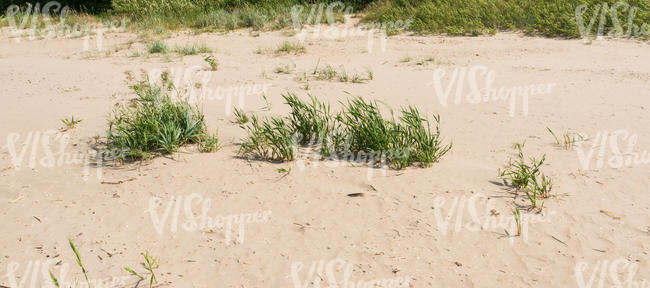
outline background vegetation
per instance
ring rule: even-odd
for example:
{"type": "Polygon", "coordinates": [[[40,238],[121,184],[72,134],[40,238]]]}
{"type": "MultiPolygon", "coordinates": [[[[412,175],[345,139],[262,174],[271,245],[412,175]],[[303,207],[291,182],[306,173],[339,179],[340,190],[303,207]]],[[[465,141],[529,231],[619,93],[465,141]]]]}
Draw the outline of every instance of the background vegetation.
{"type": "MultiPolygon", "coordinates": [[[[603,3],[607,3],[608,8],[619,2],[629,4],[629,7],[636,7],[635,13],[630,18],[629,10],[622,6],[615,10],[624,34],[629,28],[636,29],[636,35],[650,32],[650,0],[461,0],[343,0],[344,5],[354,7],[354,12],[363,12],[365,22],[379,22],[412,20],[408,30],[426,34],[473,35],[496,33],[496,31],[513,30],[542,36],[580,37],[580,23],[576,22],[575,11],[581,5],[586,5],[583,15],[583,26],[587,26],[592,18],[596,20],[590,29],[592,36],[598,29],[603,3]]],[[[291,6],[299,4],[304,5],[315,4],[323,0],[130,0],[100,0],[94,1],[72,0],[59,0],[62,4],[67,5],[80,12],[112,17],[128,17],[135,28],[166,29],[228,30],[245,27],[261,30],[292,27],[291,6]]],[[[609,10],[605,14],[603,31],[607,33],[617,27],[609,10]]],[[[10,4],[26,5],[26,0],[0,0],[0,7],[5,14],[10,4]]],[[[306,19],[312,7],[306,6],[301,17],[306,19]]]]}

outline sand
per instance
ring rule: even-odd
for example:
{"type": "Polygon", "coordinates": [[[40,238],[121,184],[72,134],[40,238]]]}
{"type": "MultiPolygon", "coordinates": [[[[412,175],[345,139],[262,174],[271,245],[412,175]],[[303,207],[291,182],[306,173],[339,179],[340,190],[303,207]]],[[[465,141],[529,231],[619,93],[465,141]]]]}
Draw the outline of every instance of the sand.
{"type": "MultiPolygon", "coordinates": [[[[0,219],[0,270],[0,286],[38,287],[50,285],[49,269],[63,282],[86,282],[68,245],[68,237],[76,244],[94,287],[133,287],[138,279],[122,269],[127,266],[148,277],[141,265],[143,251],[159,257],[159,267],[155,270],[159,287],[325,287],[336,282],[339,287],[612,287],[618,280],[628,287],[650,287],[650,164],[641,160],[617,166],[615,147],[626,153],[632,138],[631,151],[641,155],[650,148],[650,50],[647,42],[605,39],[586,44],[582,41],[529,37],[511,32],[479,37],[457,37],[400,35],[387,38],[384,52],[376,35],[370,52],[367,37],[305,40],[306,53],[282,55],[255,52],[297,39],[284,32],[252,32],[244,30],[228,33],[176,33],[166,42],[182,44],[206,43],[220,63],[218,71],[207,72],[202,56],[129,57],[134,50],[145,51],[145,43],[124,44],[138,36],[127,33],[104,34],[103,50],[98,52],[91,37],[91,51],[83,51],[84,38],[16,41],[4,32],[0,44],[0,93],[3,104],[0,109],[0,219]],[[206,155],[189,146],[185,153],[117,167],[86,168],[83,159],[96,135],[105,136],[107,119],[115,105],[133,98],[123,73],[172,69],[191,70],[193,65],[210,78],[207,88],[249,87],[242,108],[266,116],[287,113],[280,94],[291,91],[304,98],[308,93],[331,103],[335,111],[352,95],[379,100],[394,107],[413,105],[428,115],[439,114],[444,143],[453,142],[453,149],[432,167],[386,171],[344,161],[272,163],[236,158],[236,151],[245,132],[233,123],[230,107],[239,104],[239,97],[215,96],[200,103],[211,131],[218,129],[222,149],[206,155]],[[529,203],[521,193],[517,196],[499,179],[497,170],[516,154],[512,144],[525,141],[526,156],[547,157],[542,169],[554,180],[553,198],[545,199],[542,213],[522,211],[527,223],[522,236],[514,236],[512,205],[529,203]],[[308,92],[295,76],[303,71],[308,76],[317,64],[344,68],[350,73],[371,70],[374,78],[366,83],[344,83],[310,79],[308,92]],[[509,100],[467,101],[471,83],[485,84],[483,71],[494,76],[491,87],[530,91],[527,106],[519,94],[512,109],[509,100]],[[42,139],[16,160],[26,138],[38,134],[49,142],[57,158],[62,139],[70,137],[64,151],[76,160],[48,163],[42,139]],[[568,150],[557,146],[547,127],[559,134],[570,131],[586,134],[590,139],[568,150]],[[186,209],[197,218],[204,204],[208,221],[198,226],[187,225],[186,209]],[[450,82],[466,86],[458,104],[453,85],[445,106],[443,94],[450,82]],[[62,133],[60,119],[72,116],[84,121],[62,133]],[[477,80],[450,80],[454,72],[461,73],[474,71],[477,80]],[[296,64],[291,75],[273,73],[276,66],[296,64]],[[446,71],[439,85],[433,76],[446,71]],[[265,90],[270,109],[260,93],[265,90]]],[[[148,278],[139,287],[148,286],[148,278]]]]}

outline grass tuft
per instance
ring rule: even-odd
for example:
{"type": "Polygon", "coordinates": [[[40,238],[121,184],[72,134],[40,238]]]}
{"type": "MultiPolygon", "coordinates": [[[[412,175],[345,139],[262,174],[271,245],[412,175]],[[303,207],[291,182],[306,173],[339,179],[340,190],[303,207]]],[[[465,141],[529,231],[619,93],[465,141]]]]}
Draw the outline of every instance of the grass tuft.
{"type": "Polygon", "coordinates": [[[169,52],[169,48],[166,43],[158,40],[149,44],[148,48],[148,52],[151,54],[156,54],[160,53],[165,54],[169,52]]]}
{"type": "Polygon", "coordinates": [[[154,86],[146,79],[142,81],[136,81],[130,86],[139,97],[133,101],[131,105],[119,107],[109,121],[109,128],[107,132],[107,145],[110,150],[122,151],[120,160],[138,160],[160,154],[170,154],[176,152],[180,146],[194,143],[204,150],[212,151],[216,149],[217,140],[207,132],[204,116],[198,109],[184,101],[173,99],[170,95],[173,85],[154,86]]]}

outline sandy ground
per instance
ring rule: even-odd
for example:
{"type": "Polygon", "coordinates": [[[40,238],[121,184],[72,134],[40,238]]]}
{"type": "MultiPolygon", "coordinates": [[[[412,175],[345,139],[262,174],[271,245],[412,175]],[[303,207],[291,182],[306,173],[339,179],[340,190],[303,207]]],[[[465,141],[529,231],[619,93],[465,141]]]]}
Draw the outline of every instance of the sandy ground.
{"type": "Polygon", "coordinates": [[[126,44],[137,36],[125,33],[105,35],[101,53],[90,40],[91,52],[83,52],[83,38],[15,41],[4,33],[0,42],[0,118],[0,219],[0,270],[0,286],[39,287],[51,284],[47,271],[51,270],[62,281],[86,282],[68,245],[68,236],[77,245],[90,279],[98,282],[92,287],[107,287],[109,282],[132,288],[138,280],[122,268],[129,267],[148,277],[141,265],[144,250],[160,258],[156,272],[160,287],[326,287],[335,282],[341,287],[612,287],[620,280],[622,287],[650,287],[650,163],[608,164],[617,144],[623,154],[632,140],[631,152],[650,151],[650,50],[647,42],[602,40],[587,45],[579,40],[544,39],[504,33],[489,37],[424,37],[404,35],[388,38],[384,52],[377,37],[370,52],[367,37],[306,40],[306,54],[255,53],[295,38],[283,32],[250,33],[244,30],[227,34],[175,34],[166,42],[182,44],[206,43],[220,63],[218,71],[208,72],[211,88],[267,84],[268,112],[261,94],[245,96],[244,110],[267,116],[287,112],[280,94],[290,90],[305,98],[308,93],[331,103],[335,111],[351,95],[379,100],[394,107],[413,105],[429,115],[440,113],[443,139],[453,142],[453,149],[433,167],[385,171],[347,162],[309,162],[271,163],[235,158],[239,141],[245,134],[226,111],[239,100],[208,99],[200,103],[211,130],[218,129],[222,147],[217,153],[201,154],[191,147],[184,153],[120,167],[90,167],[85,179],[83,162],[44,164],[48,143],[34,142],[36,134],[63,127],[60,119],[73,115],[84,121],[66,132],[52,132],[49,144],[57,157],[61,146],[68,155],[84,155],[96,137],[105,135],[107,119],[116,103],[124,103],[134,97],[127,86],[124,73],[206,65],[201,56],[129,57],[137,49],[144,55],[145,43],[126,44]],[[522,236],[513,237],[511,206],[528,203],[521,194],[516,197],[496,174],[514,154],[513,143],[524,141],[526,156],[547,157],[542,170],[554,180],[554,198],[545,199],[543,212],[521,211],[530,220],[522,236]],[[546,86],[538,94],[529,96],[526,114],[518,97],[511,115],[509,101],[453,104],[453,91],[446,106],[442,104],[433,76],[435,71],[447,71],[441,87],[453,83],[484,85],[484,80],[451,80],[452,73],[483,66],[495,75],[492,87],[546,86]],[[372,70],[374,79],[361,84],[310,80],[308,92],[296,77],[301,71],[309,74],[317,64],[345,68],[348,72],[372,70]],[[233,222],[232,227],[183,227],[188,214],[200,215],[201,206],[209,202],[207,216],[248,215],[249,223],[233,222]],[[590,136],[580,147],[566,149],[556,146],[546,126],[561,134],[568,129],[590,136]],[[296,64],[291,75],[273,73],[276,66],[296,64]],[[601,139],[617,130],[624,130],[634,136],[601,139]],[[593,148],[592,158],[586,168],[579,160],[593,148]],[[70,135],[69,144],[62,146],[55,136],[70,135]],[[27,146],[24,158],[11,157],[27,146]],[[418,60],[430,57],[436,60],[417,65],[418,60]],[[292,169],[288,176],[276,170],[280,168],[292,169]],[[348,197],[353,193],[364,193],[364,197],[348,197]]]}

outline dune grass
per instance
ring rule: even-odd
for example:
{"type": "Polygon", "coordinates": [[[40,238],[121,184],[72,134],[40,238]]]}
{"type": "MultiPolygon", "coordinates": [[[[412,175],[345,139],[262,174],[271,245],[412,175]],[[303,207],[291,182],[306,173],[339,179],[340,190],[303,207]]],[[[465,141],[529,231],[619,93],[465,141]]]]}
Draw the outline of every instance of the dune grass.
{"type": "Polygon", "coordinates": [[[149,158],[156,155],[169,154],[176,152],[182,146],[188,144],[198,144],[200,150],[204,152],[210,152],[218,149],[218,140],[215,135],[208,133],[202,112],[196,107],[192,106],[186,102],[174,99],[169,95],[173,88],[171,85],[155,86],[146,79],[141,81],[131,80],[135,82],[131,86],[138,97],[129,105],[119,107],[114,113],[109,121],[109,128],[107,132],[107,145],[110,150],[125,151],[121,154],[121,159],[134,160],[149,158]]]}
{"type": "MultiPolygon", "coordinates": [[[[581,37],[581,29],[593,35],[600,29],[604,35],[611,33],[627,36],[626,31],[632,31],[632,37],[647,38],[650,31],[650,3],[646,0],[569,0],[564,1],[548,0],[469,0],[465,1],[447,0],[423,0],[419,1],[401,0],[345,0],[345,4],[354,8],[355,13],[364,13],[362,21],[366,24],[384,29],[390,34],[397,33],[395,23],[405,23],[410,20],[407,30],[425,34],[470,35],[492,34],[498,31],[521,31],[532,35],[555,36],[573,38],[581,37]],[[602,28],[597,23],[603,11],[606,19],[602,28]],[[588,25],[595,18],[596,25],[588,25]]],[[[275,30],[315,23],[306,23],[310,16],[311,4],[316,4],[320,1],[279,0],[239,1],[183,0],[112,0],[109,12],[106,3],[98,8],[76,10],[83,12],[99,13],[90,18],[112,19],[127,17],[131,28],[162,33],[168,30],[187,29],[198,31],[231,30],[241,28],[251,28],[255,30],[275,30]],[[302,5],[303,11],[297,16],[298,22],[294,23],[291,11],[292,5],[302,5]]],[[[343,13],[335,9],[334,21],[341,21],[343,13]]],[[[331,21],[324,14],[319,23],[327,23],[331,21]]],[[[0,17],[0,25],[7,25],[7,17],[0,17]]],[[[92,1],[81,5],[84,6],[94,6],[92,1]]],[[[23,6],[25,1],[12,1],[23,6]]],[[[1,13],[6,14],[6,3],[3,8],[1,13]]],[[[76,22],[86,22],[77,16],[76,22]]]]}
{"type": "Polygon", "coordinates": [[[297,146],[309,144],[316,145],[323,156],[361,153],[374,155],[375,159],[386,159],[398,170],[417,163],[423,166],[436,162],[451,149],[452,144],[442,145],[439,127],[440,120],[439,116],[434,116],[435,128],[432,130],[429,120],[423,117],[415,107],[401,108],[399,119],[383,118],[377,102],[367,102],[360,97],[349,100],[338,114],[332,113],[328,105],[310,96],[310,101],[302,100],[292,93],[282,95],[291,110],[289,116],[272,118],[261,121],[253,114],[251,124],[242,126],[249,135],[242,140],[239,155],[245,157],[254,157],[266,160],[283,161],[294,161],[297,146]]]}
{"type": "MultiPolygon", "coordinates": [[[[456,35],[472,35],[491,34],[502,30],[517,31],[522,31],[528,34],[566,37],[573,38],[580,37],[580,26],[587,26],[594,14],[597,13],[596,22],[599,21],[602,4],[607,2],[606,17],[610,16],[611,6],[620,1],[608,0],[568,0],[564,1],[546,0],[492,0],[488,1],[478,0],[457,1],[453,0],[428,0],[420,1],[398,0],[374,1],[364,10],[367,14],[363,20],[367,22],[381,22],[413,19],[409,29],[421,33],[426,33],[456,35]],[[581,5],[585,5],[582,11],[581,17],[576,17],[576,9],[581,5]]],[[[629,28],[628,17],[632,25],[640,27],[647,27],[650,22],[650,2],[643,0],[630,0],[625,2],[631,6],[638,8],[636,15],[629,17],[628,11],[620,6],[616,12],[622,28],[626,30],[629,28]]],[[[608,33],[616,28],[610,17],[603,28],[604,33],[608,33]]],[[[599,29],[597,23],[587,30],[594,34],[599,29]]]]}

